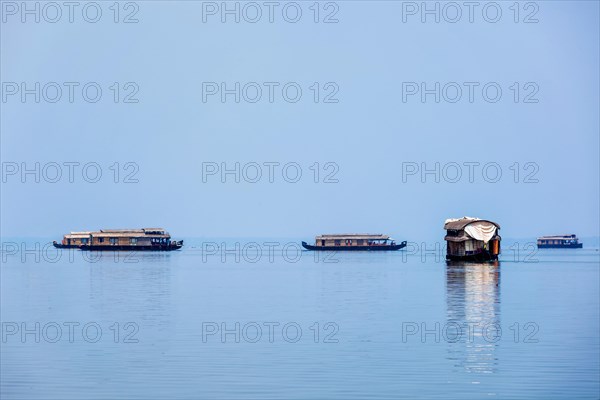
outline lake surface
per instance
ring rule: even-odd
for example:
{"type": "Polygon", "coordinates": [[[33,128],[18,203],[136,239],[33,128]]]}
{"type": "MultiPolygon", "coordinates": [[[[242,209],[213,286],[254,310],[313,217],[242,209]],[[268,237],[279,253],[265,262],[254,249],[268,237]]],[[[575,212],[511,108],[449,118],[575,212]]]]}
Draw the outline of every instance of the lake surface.
{"type": "Polygon", "coordinates": [[[597,249],[535,250],[524,245],[518,252],[505,243],[499,264],[446,264],[440,251],[416,244],[402,251],[386,253],[297,253],[298,242],[257,239],[229,240],[223,252],[222,242],[190,238],[182,251],[166,253],[86,253],[46,248],[41,240],[39,252],[31,240],[3,240],[1,275],[1,399],[172,398],[242,399],[246,398],[337,399],[458,398],[598,398],[600,394],[600,303],[600,256],[597,249]]]}

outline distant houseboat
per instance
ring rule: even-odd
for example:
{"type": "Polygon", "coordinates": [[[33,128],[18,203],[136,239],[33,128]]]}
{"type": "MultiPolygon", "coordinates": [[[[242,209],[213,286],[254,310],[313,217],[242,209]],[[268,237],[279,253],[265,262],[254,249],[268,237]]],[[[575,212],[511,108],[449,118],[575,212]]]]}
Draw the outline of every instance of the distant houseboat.
{"type": "Polygon", "coordinates": [[[161,228],[144,228],[142,229],[118,229],[94,231],[74,232],[64,235],[63,239],[61,243],[53,242],[55,248],[75,248],[83,250],[129,250],[152,251],[167,251],[180,249],[183,245],[183,241],[171,241],[171,237],[168,232],[161,228]]]}
{"type": "Polygon", "coordinates": [[[538,237],[537,241],[537,248],[582,248],[582,243],[579,243],[579,240],[575,234],[569,235],[547,236],[538,237]]]}
{"type": "Polygon", "coordinates": [[[397,245],[394,240],[387,235],[375,234],[329,234],[315,237],[315,245],[310,245],[303,241],[302,246],[308,250],[315,250],[319,251],[328,250],[359,251],[373,251],[398,250],[406,246],[406,240],[397,245]]]}
{"type": "Polygon", "coordinates": [[[447,243],[447,254],[446,259],[453,261],[473,261],[480,262],[497,260],[500,252],[500,244],[501,238],[498,233],[500,226],[496,223],[491,221],[474,218],[464,217],[460,219],[449,219],[445,221],[444,228],[447,232],[444,239],[447,243]]]}

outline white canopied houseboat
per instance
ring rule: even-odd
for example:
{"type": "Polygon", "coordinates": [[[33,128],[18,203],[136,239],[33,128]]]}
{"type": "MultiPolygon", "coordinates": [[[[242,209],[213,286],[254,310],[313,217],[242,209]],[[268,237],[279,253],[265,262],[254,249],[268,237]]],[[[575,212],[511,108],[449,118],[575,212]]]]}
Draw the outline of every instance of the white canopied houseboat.
{"type": "Polygon", "coordinates": [[[446,259],[453,261],[477,261],[477,262],[497,260],[500,253],[500,244],[501,238],[498,233],[500,226],[494,222],[476,218],[465,217],[458,219],[449,219],[445,221],[444,228],[447,233],[444,239],[447,243],[447,254],[446,259]]]}

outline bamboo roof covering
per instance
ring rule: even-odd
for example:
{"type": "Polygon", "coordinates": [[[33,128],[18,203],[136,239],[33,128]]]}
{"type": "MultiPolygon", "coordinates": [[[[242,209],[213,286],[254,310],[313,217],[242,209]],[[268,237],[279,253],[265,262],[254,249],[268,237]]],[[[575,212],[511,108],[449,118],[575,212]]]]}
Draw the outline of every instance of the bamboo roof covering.
{"type": "Polygon", "coordinates": [[[72,233],[70,234],[65,235],[66,240],[67,239],[79,239],[90,238],[90,233],[72,233]]]}
{"type": "Polygon", "coordinates": [[[444,224],[444,230],[463,230],[467,226],[472,223],[477,222],[486,222],[490,223],[494,225],[500,230],[500,225],[492,221],[482,219],[474,218],[465,217],[455,220],[450,220],[444,224]]]}
{"type": "Polygon", "coordinates": [[[316,237],[316,240],[344,240],[348,239],[363,240],[389,240],[389,236],[381,234],[359,234],[353,233],[355,234],[323,234],[316,237]]]}
{"type": "Polygon", "coordinates": [[[99,231],[103,233],[142,233],[145,231],[142,229],[103,229],[99,231]]]}
{"type": "Polygon", "coordinates": [[[143,232],[92,232],[91,236],[96,237],[122,237],[141,238],[145,237],[154,238],[166,238],[171,236],[163,234],[147,234],[143,232]]]}
{"type": "MultiPolygon", "coordinates": [[[[454,242],[464,242],[470,240],[478,240],[467,235],[455,236],[450,235],[446,235],[444,238],[445,241],[454,242]]],[[[502,238],[498,234],[497,233],[492,239],[493,240],[497,240],[502,238]]]]}
{"type": "Polygon", "coordinates": [[[555,239],[572,239],[576,238],[576,235],[572,234],[570,235],[562,235],[544,236],[538,237],[538,240],[555,239]]]}
{"type": "Polygon", "coordinates": [[[67,239],[80,239],[94,237],[121,237],[140,238],[144,237],[157,238],[168,238],[171,236],[162,228],[145,228],[141,229],[104,229],[97,231],[92,231],[72,232],[64,236],[67,239]],[[152,233],[154,232],[163,232],[161,233],[152,233]]]}

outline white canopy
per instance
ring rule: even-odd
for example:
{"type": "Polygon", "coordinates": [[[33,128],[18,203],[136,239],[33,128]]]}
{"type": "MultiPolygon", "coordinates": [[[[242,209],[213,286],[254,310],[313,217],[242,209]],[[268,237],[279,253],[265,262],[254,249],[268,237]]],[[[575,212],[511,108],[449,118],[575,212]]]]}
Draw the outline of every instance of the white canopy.
{"type": "Polygon", "coordinates": [[[484,241],[482,242],[487,243],[495,236],[497,227],[492,223],[485,221],[477,221],[472,223],[471,223],[464,228],[465,233],[477,240],[484,241]]]}

